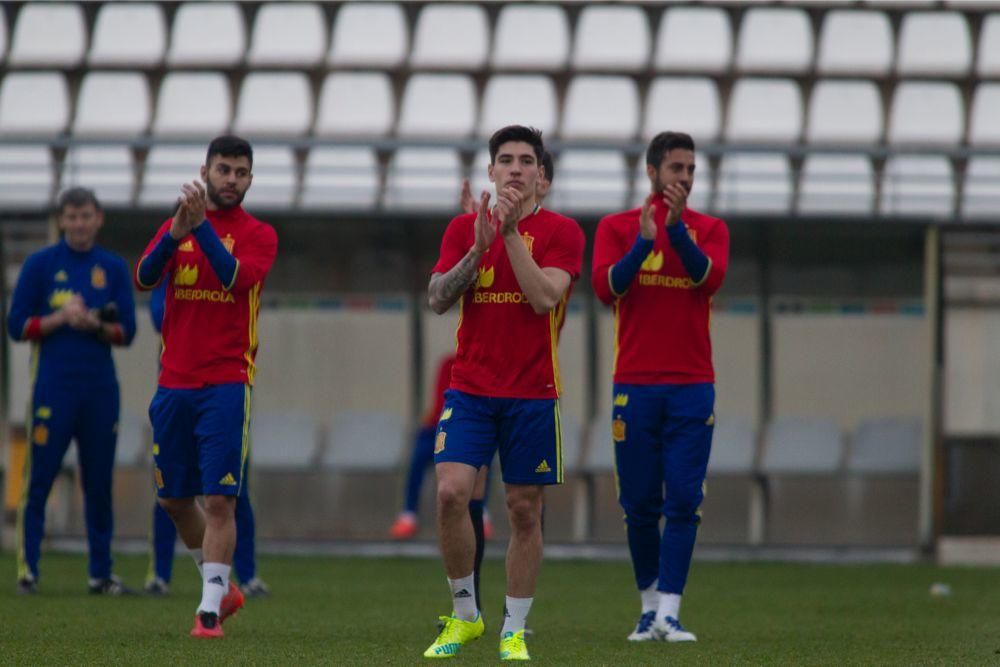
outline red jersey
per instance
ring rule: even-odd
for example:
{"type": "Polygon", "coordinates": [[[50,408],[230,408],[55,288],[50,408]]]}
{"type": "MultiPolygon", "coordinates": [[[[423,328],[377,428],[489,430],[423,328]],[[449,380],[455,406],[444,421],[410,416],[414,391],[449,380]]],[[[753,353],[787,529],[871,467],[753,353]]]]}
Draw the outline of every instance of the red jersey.
{"type": "MultiPolygon", "coordinates": [[[[560,392],[557,346],[559,329],[563,321],[569,289],[554,310],[544,314],[536,314],[521,289],[509,260],[502,236],[498,235],[481,260],[477,281],[462,295],[457,333],[457,357],[452,373],[451,388],[475,395],[508,398],[557,398],[560,392]]],[[[552,267],[566,270],[574,281],[580,273],[585,242],[582,230],[574,220],[540,208],[518,223],[519,232],[534,260],[542,268],[552,267]]],[[[444,273],[454,267],[474,244],[474,214],[464,214],[453,219],[444,234],[439,260],[431,272],[444,273]]]]}
{"type": "Polygon", "coordinates": [[[678,255],[670,245],[664,225],[667,210],[657,207],[657,233],[652,250],[645,260],[626,293],[619,296],[612,292],[609,271],[632,247],[639,233],[640,208],[606,216],[600,221],[596,233],[592,269],[593,286],[600,301],[614,306],[615,330],[614,382],[626,384],[686,384],[714,382],[709,326],[711,298],[721,285],[727,269],[729,250],[729,234],[725,222],[687,208],[682,217],[691,238],[710,261],[708,275],[697,286],[687,273],[678,255]]]}
{"type": "Polygon", "coordinates": [[[443,357],[439,364],[433,397],[434,401],[430,409],[424,418],[423,423],[424,427],[432,427],[436,425],[444,408],[444,393],[450,386],[451,374],[455,359],[455,354],[448,354],[443,357]]]}
{"type": "MultiPolygon", "coordinates": [[[[277,235],[272,227],[252,217],[240,207],[206,212],[207,219],[223,244],[239,262],[232,289],[224,288],[193,235],[185,236],[164,270],[170,276],[161,335],[163,344],[159,385],[168,388],[196,388],[214,384],[235,383],[253,384],[258,343],[257,323],[264,280],[274,261],[277,250],[277,235]]],[[[135,282],[139,289],[150,289],[138,282],[138,266],[169,230],[171,222],[169,218],[160,228],[136,266],[135,282]]]]}

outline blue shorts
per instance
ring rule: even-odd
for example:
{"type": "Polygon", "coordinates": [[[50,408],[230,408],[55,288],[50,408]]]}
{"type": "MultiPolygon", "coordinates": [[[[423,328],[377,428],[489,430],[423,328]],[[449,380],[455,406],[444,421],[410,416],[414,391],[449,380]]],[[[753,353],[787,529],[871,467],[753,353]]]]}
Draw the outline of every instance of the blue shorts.
{"type": "Polygon", "coordinates": [[[541,485],[561,484],[563,480],[562,443],[559,407],[557,399],[520,399],[477,396],[451,389],[445,392],[445,402],[437,430],[434,453],[435,463],[453,462],[469,464],[477,469],[490,464],[496,452],[499,452],[503,481],[510,484],[541,485]]]}
{"type": "Polygon", "coordinates": [[[249,451],[250,386],[240,383],[207,386],[199,389],[172,389],[158,387],[149,409],[149,416],[153,428],[155,477],[158,496],[169,498],[193,497],[199,495],[215,495],[238,496],[241,490],[249,451]]]}

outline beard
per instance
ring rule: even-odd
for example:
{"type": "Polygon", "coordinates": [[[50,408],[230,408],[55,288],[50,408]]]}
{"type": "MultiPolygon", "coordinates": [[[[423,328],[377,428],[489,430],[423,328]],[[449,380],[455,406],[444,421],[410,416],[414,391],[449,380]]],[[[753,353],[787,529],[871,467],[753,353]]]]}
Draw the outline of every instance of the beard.
{"type": "Polygon", "coordinates": [[[213,186],[210,180],[206,182],[206,193],[211,202],[219,209],[229,209],[240,205],[245,197],[245,191],[241,192],[234,190],[237,198],[233,201],[227,201],[221,197],[219,190],[213,186]]]}

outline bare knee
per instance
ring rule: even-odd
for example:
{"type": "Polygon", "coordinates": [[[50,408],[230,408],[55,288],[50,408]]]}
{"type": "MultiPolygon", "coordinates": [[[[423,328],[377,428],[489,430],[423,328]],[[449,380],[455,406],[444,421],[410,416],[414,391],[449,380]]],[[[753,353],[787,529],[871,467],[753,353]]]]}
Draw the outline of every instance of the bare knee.
{"type": "Polygon", "coordinates": [[[206,520],[214,522],[226,522],[235,517],[235,512],[236,498],[232,496],[214,495],[209,495],[205,497],[205,504],[204,508],[206,520]]]}
{"type": "Polygon", "coordinates": [[[508,490],[506,501],[509,518],[512,530],[519,532],[531,532],[540,526],[542,501],[541,489],[536,492],[533,488],[529,490],[508,490]]]}
{"type": "Polygon", "coordinates": [[[456,480],[444,479],[440,479],[438,483],[437,496],[437,501],[439,509],[444,513],[463,512],[467,511],[468,505],[471,498],[471,490],[467,488],[467,485],[460,483],[456,480]]]}

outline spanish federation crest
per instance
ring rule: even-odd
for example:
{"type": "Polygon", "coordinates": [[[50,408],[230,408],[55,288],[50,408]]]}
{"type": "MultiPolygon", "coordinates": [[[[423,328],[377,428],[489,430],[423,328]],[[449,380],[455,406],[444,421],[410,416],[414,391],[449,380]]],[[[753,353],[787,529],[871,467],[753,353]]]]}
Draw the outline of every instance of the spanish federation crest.
{"type": "Polygon", "coordinates": [[[103,289],[107,287],[107,278],[104,269],[100,266],[93,266],[91,273],[91,284],[94,289],[103,289]]]}
{"type": "Polygon", "coordinates": [[[221,241],[223,245],[230,254],[234,253],[233,252],[235,241],[231,234],[227,234],[221,241]]]}

